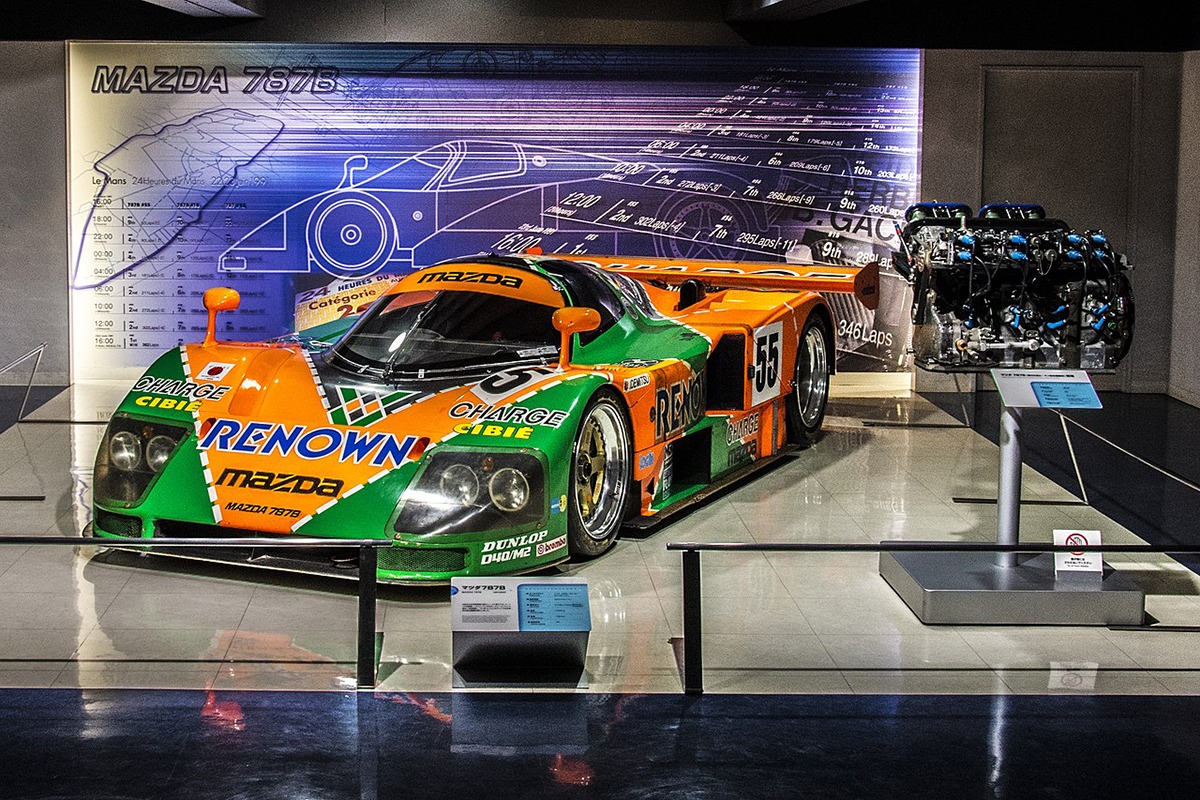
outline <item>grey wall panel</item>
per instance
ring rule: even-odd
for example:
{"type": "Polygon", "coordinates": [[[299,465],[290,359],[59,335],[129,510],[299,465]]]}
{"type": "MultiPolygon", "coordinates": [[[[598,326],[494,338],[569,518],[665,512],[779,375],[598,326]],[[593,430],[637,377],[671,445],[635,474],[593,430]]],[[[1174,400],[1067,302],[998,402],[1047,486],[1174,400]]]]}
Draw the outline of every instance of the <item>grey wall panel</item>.
{"type": "Polygon", "coordinates": [[[1136,190],[1133,163],[1138,144],[1136,117],[1138,69],[985,67],[981,194],[984,202],[1040,202],[1054,215],[1073,223],[1102,228],[1124,247],[1130,240],[1130,211],[1136,190]]]}
{"type": "MultiPolygon", "coordinates": [[[[1133,350],[1115,379],[1098,379],[1097,384],[1142,392],[1165,392],[1169,384],[1172,319],[1172,280],[1174,271],[1180,54],[930,51],[925,53],[921,199],[960,200],[977,207],[984,202],[1016,201],[1037,202],[1074,225],[1105,228],[1136,266],[1133,276],[1139,315],[1133,350]]],[[[954,388],[944,380],[919,373],[916,382],[919,389],[954,388]]]]}
{"type": "Polygon", "coordinates": [[[1177,245],[1174,276],[1173,336],[1171,350],[1170,393],[1181,400],[1200,406],[1200,347],[1197,343],[1200,312],[1200,53],[1192,52],[1184,55],[1181,82],[1179,174],[1178,178],[1177,245]]]}
{"type": "MultiPolygon", "coordinates": [[[[64,45],[60,42],[0,42],[0,171],[0,306],[0,365],[44,341],[49,343],[38,374],[38,383],[66,383],[68,370],[65,138],[65,102],[64,45]]],[[[28,376],[25,366],[0,377],[2,383],[24,383],[28,376]]]]}
{"type": "Polygon", "coordinates": [[[971,51],[926,51],[923,57],[921,164],[920,196],[925,200],[974,202],[980,194],[980,153],[983,112],[981,54],[971,51]]]}

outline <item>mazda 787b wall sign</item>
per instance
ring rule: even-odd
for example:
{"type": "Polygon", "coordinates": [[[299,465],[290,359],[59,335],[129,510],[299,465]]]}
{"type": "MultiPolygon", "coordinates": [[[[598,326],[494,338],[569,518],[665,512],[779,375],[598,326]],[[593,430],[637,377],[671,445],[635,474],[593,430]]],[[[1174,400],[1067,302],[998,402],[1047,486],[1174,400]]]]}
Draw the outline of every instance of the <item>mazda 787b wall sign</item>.
{"type": "MultiPolygon", "coordinates": [[[[267,537],[384,538],[392,544],[379,552],[379,580],[398,583],[447,582],[452,576],[518,573],[606,552],[623,526],[655,518],[741,475],[791,447],[808,445],[822,425],[833,367],[836,321],[820,292],[852,294],[870,308],[878,302],[878,266],[840,267],[620,258],[480,255],[441,263],[400,277],[357,317],[334,320],[283,339],[249,344],[216,341],[216,313],[237,308],[237,292],[214,288],[204,296],[211,320],[205,342],[167,351],[137,381],[110,421],[95,463],[93,534],[98,537],[267,537]]],[[[171,554],[337,574],[327,550],[199,550],[171,554]]]]}

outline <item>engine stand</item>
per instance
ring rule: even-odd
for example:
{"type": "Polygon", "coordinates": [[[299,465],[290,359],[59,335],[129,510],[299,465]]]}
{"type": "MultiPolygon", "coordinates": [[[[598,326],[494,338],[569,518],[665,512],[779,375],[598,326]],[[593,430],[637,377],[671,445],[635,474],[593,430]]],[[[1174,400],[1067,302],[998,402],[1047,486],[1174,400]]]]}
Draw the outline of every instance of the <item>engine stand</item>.
{"type": "MultiPolygon", "coordinates": [[[[885,552],[880,554],[879,573],[924,624],[1118,625],[1143,625],[1145,592],[1120,573],[1105,565],[1101,581],[1075,581],[1055,580],[1053,553],[1019,557],[1014,553],[928,552],[885,552]]],[[[1018,545],[1021,501],[1021,457],[1020,438],[1021,410],[1003,405],[1001,410],[997,545],[1018,545]]]]}

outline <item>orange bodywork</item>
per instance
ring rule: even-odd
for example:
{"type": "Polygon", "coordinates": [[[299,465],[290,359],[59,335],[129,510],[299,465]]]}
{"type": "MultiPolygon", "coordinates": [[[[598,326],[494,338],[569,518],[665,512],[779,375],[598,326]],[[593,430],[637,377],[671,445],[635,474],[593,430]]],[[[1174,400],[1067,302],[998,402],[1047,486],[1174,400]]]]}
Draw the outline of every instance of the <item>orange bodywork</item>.
{"type": "MultiPolygon", "coordinates": [[[[263,343],[206,341],[164,354],[131,390],[110,426],[109,439],[146,457],[169,440],[176,449],[153,472],[115,463],[116,444],[101,450],[97,468],[99,535],[113,536],[138,525],[142,531],[238,531],[335,537],[388,537],[392,542],[380,574],[393,581],[438,581],[459,574],[502,574],[539,568],[567,559],[569,525],[594,498],[619,497],[598,541],[611,542],[629,510],[651,518],[816,434],[824,413],[836,323],[822,292],[850,292],[870,307],[878,297],[878,266],[858,268],[587,256],[490,256],[440,263],[387,284],[377,281],[302,298],[308,319],[322,319],[320,332],[263,343]],[[357,323],[341,310],[369,296],[377,298],[357,323]],[[607,449],[586,450],[604,435],[607,449]]],[[[236,292],[209,294],[212,315],[236,308],[236,292]]]]}

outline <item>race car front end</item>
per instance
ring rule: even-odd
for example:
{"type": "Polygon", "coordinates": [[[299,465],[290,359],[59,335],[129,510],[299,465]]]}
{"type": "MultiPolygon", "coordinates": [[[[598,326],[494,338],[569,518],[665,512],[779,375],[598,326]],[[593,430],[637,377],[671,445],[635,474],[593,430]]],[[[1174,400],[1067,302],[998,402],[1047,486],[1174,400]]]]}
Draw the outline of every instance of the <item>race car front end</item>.
{"type": "MultiPolygon", "coordinates": [[[[522,385],[530,396],[495,407],[464,389],[437,392],[386,416],[387,427],[337,424],[342,407],[324,410],[316,397],[322,382],[307,368],[305,354],[291,351],[277,375],[293,372],[287,403],[291,413],[279,420],[268,397],[253,416],[234,414],[247,374],[269,349],[245,350],[228,345],[219,356],[236,365],[216,400],[172,396],[205,386],[184,376],[187,349],[167,354],[138,383],[109,423],[96,459],[93,528],[98,537],[238,538],[253,537],[387,538],[393,545],[378,552],[379,580],[400,583],[444,582],[457,575],[507,574],[541,568],[567,558],[565,511],[568,478],[549,466],[569,458],[578,388],[582,373],[563,384],[561,372],[530,376],[556,385],[540,389],[536,381],[522,385]],[[318,409],[323,419],[305,419],[305,406],[318,409]]],[[[331,561],[327,551],[262,549],[255,552],[194,548],[182,552],[184,556],[350,576],[354,574],[331,561]]],[[[358,389],[351,403],[370,404],[373,396],[358,389]]],[[[338,564],[351,554],[334,551],[338,564]]]]}
{"type": "MultiPolygon", "coordinates": [[[[197,427],[179,420],[121,411],[112,418],[98,453],[95,472],[93,529],[96,536],[195,538],[277,537],[386,538],[393,546],[378,550],[379,580],[400,583],[444,582],[457,575],[510,574],[544,567],[567,558],[565,515],[566,478],[551,483],[550,461],[569,448],[569,433],[552,427],[471,421],[457,424],[450,439],[432,448],[422,436],[410,444],[405,458],[395,466],[383,459],[383,468],[351,483],[331,465],[346,454],[384,452],[370,447],[372,440],[388,445],[393,439],[373,433],[366,439],[355,429],[237,419],[225,415],[202,419],[197,427]]],[[[182,556],[352,576],[342,565],[351,552],[297,549],[248,551],[189,547],[182,556]]],[[[512,406],[534,410],[533,418],[549,418],[561,424],[567,414],[545,415],[543,406],[512,406]]]]}
{"type": "MultiPolygon", "coordinates": [[[[96,459],[93,528],[97,537],[241,538],[256,537],[381,538],[392,545],[378,551],[379,580],[398,583],[448,582],[453,576],[503,574],[540,569],[568,558],[566,513],[569,475],[550,465],[569,463],[579,409],[605,380],[587,370],[563,371],[554,362],[559,346],[525,341],[515,367],[501,362],[495,339],[447,344],[444,338],[414,334],[411,341],[436,350],[438,360],[403,370],[394,355],[403,337],[389,331],[386,370],[358,371],[342,362],[371,359],[377,337],[368,314],[361,336],[348,335],[345,350],[312,352],[301,343],[188,345],[164,354],[135,385],[110,422],[96,459]],[[448,353],[485,351],[491,356],[483,366],[438,370],[448,353]]],[[[242,550],[196,547],[164,554],[353,577],[353,552],[311,548],[242,550]]],[[[438,294],[421,288],[384,297],[376,314],[409,314],[430,325],[438,294]]],[[[547,307],[543,339],[557,338],[547,307]]],[[[493,321],[477,309],[474,317],[490,325],[493,321]]]]}

